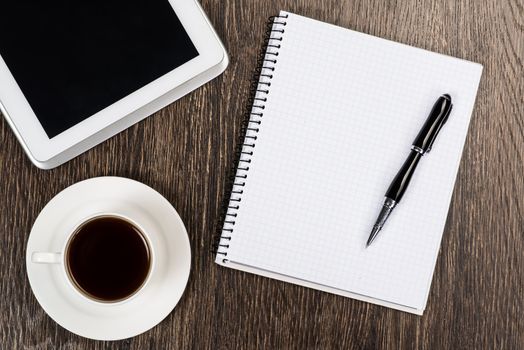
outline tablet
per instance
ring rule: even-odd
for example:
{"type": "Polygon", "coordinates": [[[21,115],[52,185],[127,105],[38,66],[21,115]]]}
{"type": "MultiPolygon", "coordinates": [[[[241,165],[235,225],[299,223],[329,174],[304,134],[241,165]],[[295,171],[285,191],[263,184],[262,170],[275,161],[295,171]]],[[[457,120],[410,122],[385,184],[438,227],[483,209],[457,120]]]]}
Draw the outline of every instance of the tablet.
{"type": "Polygon", "coordinates": [[[7,0],[1,5],[0,32],[0,108],[33,163],[41,168],[52,168],[72,158],[142,119],[220,74],[227,67],[228,59],[224,48],[198,3],[192,0],[104,0],[45,2],[37,0],[7,0]]]}

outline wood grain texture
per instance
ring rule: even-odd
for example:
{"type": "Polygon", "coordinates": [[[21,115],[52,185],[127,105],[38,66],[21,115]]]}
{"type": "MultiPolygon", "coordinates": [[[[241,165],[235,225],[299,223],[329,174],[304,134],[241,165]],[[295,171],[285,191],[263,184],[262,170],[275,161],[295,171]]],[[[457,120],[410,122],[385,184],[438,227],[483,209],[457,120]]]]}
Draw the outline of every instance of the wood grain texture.
{"type": "Polygon", "coordinates": [[[524,345],[524,6],[523,0],[483,1],[475,0],[453,1],[410,0],[400,1],[362,0],[352,1],[318,0],[226,1],[203,0],[202,5],[230,53],[231,64],[222,76],[145,120],[55,170],[43,171],[31,165],[4,119],[0,120],[0,349],[204,349],[257,348],[432,349],[523,349],[524,345]],[[216,266],[209,250],[231,162],[251,78],[267,17],[278,13],[280,8],[356,30],[484,64],[484,71],[449,214],[426,311],[421,317],[216,266]],[[42,208],[57,193],[73,183],[91,177],[106,175],[124,176],[141,181],[162,193],[176,208],[187,226],[192,248],[192,271],[187,289],[178,306],[162,323],[143,335],[120,342],[98,342],[79,337],[58,326],[42,310],[31,292],[25,271],[25,247],[32,224],[42,208]]]}

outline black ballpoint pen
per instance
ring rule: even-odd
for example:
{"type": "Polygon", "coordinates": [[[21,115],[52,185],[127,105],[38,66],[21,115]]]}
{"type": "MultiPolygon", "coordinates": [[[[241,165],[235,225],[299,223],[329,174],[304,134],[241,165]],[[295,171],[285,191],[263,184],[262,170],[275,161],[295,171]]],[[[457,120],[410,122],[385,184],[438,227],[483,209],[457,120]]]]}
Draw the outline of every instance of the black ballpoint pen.
{"type": "Polygon", "coordinates": [[[440,130],[447,120],[452,108],[451,97],[447,93],[438,98],[422,128],[415,139],[412,145],[410,154],[397,174],[386,192],[383,206],[370,235],[367,242],[366,247],[372,243],[384,225],[389,216],[395,207],[400,201],[404,194],[421,157],[430,151],[435,140],[440,130]]]}

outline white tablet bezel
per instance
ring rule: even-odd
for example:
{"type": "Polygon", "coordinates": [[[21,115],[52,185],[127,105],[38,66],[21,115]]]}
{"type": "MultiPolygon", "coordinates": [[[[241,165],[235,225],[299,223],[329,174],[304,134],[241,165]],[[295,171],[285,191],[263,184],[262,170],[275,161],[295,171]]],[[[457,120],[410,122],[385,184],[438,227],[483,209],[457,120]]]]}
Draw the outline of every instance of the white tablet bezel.
{"type": "Polygon", "coordinates": [[[17,136],[31,157],[38,162],[44,162],[50,159],[118,121],[143,106],[171,91],[175,88],[218,64],[225,59],[225,52],[220,42],[199,6],[195,0],[169,0],[179,19],[200,54],[195,58],[93,115],[58,135],[50,139],[45,132],[43,128],[1,56],[0,57],[0,107],[17,136]]]}

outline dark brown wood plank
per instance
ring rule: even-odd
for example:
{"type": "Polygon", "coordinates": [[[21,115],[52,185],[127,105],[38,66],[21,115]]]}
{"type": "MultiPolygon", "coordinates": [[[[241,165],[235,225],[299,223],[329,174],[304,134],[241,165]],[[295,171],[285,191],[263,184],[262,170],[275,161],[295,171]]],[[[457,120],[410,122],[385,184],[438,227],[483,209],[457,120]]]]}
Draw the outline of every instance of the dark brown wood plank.
{"type": "Polygon", "coordinates": [[[0,119],[0,235],[0,348],[5,349],[62,349],[297,348],[393,349],[404,348],[429,349],[524,349],[524,122],[524,4],[523,0],[483,1],[470,0],[439,2],[427,0],[386,1],[285,0],[263,1],[233,1],[203,0],[202,4],[231,54],[231,65],[222,76],[152,116],[68,163],[52,171],[41,171],[30,164],[5,121],[0,119]],[[482,63],[484,71],[449,215],[426,312],[420,317],[216,266],[209,251],[238,134],[249,87],[267,16],[276,14],[280,8],[363,32],[482,63]],[[126,176],[143,182],[161,192],[178,210],[187,227],[192,247],[192,270],[188,288],[176,309],[159,325],[145,334],[121,342],[97,342],[79,337],[57,326],[42,310],[31,293],[25,272],[25,247],[32,223],[45,204],[61,190],[82,179],[105,175],[126,176]]]}

